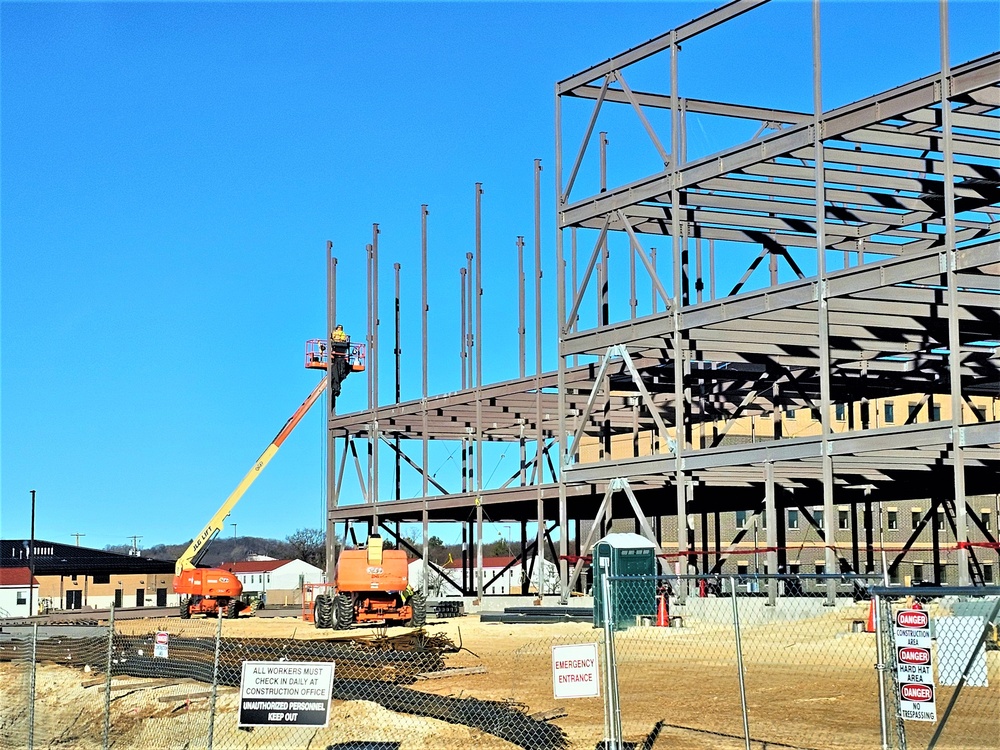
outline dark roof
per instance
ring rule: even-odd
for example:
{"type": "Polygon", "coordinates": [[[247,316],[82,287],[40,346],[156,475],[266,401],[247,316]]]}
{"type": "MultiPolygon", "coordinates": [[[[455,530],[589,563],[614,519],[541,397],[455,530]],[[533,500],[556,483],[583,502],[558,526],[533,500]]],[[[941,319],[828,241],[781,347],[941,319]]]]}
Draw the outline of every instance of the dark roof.
{"type": "MultiPolygon", "coordinates": [[[[118,573],[157,574],[174,572],[174,562],[118,554],[90,548],[35,539],[35,575],[85,575],[118,573]]],[[[31,540],[17,539],[0,539],[0,568],[28,567],[30,560],[28,552],[31,540]]]]}

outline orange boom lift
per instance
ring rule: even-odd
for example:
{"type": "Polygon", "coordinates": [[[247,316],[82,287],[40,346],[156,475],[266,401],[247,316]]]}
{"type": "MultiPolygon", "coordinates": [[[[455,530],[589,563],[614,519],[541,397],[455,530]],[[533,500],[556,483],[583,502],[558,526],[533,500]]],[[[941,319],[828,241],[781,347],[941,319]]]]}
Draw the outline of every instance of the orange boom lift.
{"type": "MultiPolygon", "coordinates": [[[[242,611],[249,608],[249,604],[241,600],[243,586],[232,573],[223,569],[197,567],[209,544],[224,527],[225,520],[238,502],[274,456],[287,438],[314,404],[329,382],[325,379],[319,382],[307,398],[296,410],[223,504],[176,562],[173,590],[181,595],[180,614],[182,618],[190,618],[193,613],[215,616],[222,610],[227,617],[234,618],[242,611]]],[[[338,378],[339,372],[345,369],[356,372],[365,370],[365,345],[351,345],[348,338],[346,346],[331,341],[334,356],[333,365],[334,395],[339,394],[339,383],[346,374],[338,378]]],[[[328,365],[326,346],[319,339],[306,342],[305,366],[310,369],[326,369],[328,365]]]]}

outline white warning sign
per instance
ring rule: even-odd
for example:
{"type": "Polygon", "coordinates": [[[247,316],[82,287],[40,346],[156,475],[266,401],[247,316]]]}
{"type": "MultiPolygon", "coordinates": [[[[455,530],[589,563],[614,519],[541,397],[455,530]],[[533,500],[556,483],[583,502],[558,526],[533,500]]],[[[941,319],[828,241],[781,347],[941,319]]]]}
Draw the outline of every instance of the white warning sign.
{"type": "Polygon", "coordinates": [[[894,642],[896,654],[898,693],[901,717],[906,720],[937,722],[936,705],[929,613],[921,609],[905,609],[896,612],[894,620],[894,642]]]}
{"type": "Polygon", "coordinates": [[[334,671],[334,662],[243,662],[240,689],[239,726],[266,726],[281,725],[326,727],[328,723],[334,671]]]}
{"type": "Polygon", "coordinates": [[[593,697],[599,697],[598,643],[584,644],[552,646],[553,693],[555,699],[593,697]]]}
{"type": "Polygon", "coordinates": [[[154,658],[168,658],[169,654],[169,633],[164,631],[157,631],[155,635],[154,646],[154,658]]]}

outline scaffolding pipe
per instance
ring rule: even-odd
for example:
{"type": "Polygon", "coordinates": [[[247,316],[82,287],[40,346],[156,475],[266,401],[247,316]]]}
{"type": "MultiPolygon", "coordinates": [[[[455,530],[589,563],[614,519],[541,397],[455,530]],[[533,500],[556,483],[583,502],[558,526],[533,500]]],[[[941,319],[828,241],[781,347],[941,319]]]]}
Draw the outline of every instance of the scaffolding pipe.
{"type": "MultiPolygon", "coordinates": [[[[394,263],[394,324],[395,346],[394,351],[395,379],[394,388],[395,403],[399,403],[401,399],[401,349],[400,326],[400,263],[394,263]]],[[[395,457],[394,465],[395,477],[395,491],[394,496],[397,501],[401,499],[401,477],[400,440],[398,431],[394,437],[395,457]]]]}
{"type": "Polygon", "coordinates": [[[948,310],[948,363],[952,417],[952,434],[951,449],[953,461],[953,470],[958,577],[959,586],[969,586],[972,582],[970,578],[965,479],[965,454],[961,438],[962,412],[961,373],[962,363],[959,315],[959,296],[957,284],[957,253],[955,229],[956,216],[954,174],[954,148],[952,132],[951,93],[951,73],[949,43],[948,0],[941,0],[939,5],[941,61],[941,99],[944,175],[945,243],[948,310]]]}
{"type": "MultiPolygon", "coordinates": [[[[327,364],[327,399],[332,409],[325,410],[324,425],[324,434],[326,438],[327,466],[326,477],[326,511],[324,521],[325,534],[326,568],[327,580],[333,580],[336,564],[336,533],[335,524],[330,517],[330,510],[338,507],[339,491],[336,482],[336,441],[329,427],[329,421],[333,407],[333,357],[329,356],[327,364]]],[[[327,330],[325,334],[326,346],[330,346],[330,335],[334,329],[336,318],[336,275],[337,259],[332,255],[333,241],[327,241],[326,246],[325,262],[327,273],[327,330]]]]}
{"type": "MultiPolygon", "coordinates": [[[[821,118],[822,112],[822,61],[821,54],[820,5],[819,0],[813,0],[812,14],[813,84],[813,139],[815,174],[815,186],[818,286],[820,385],[822,480],[824,516],[824,529],[826,541],[825,560],[825,571],[830,572],[836,570],[837,564],[835,545],[833,489],[834,478],[833,461],[830,451],[831,365],[829,334],[829,306],[827,285],[824,148],[822,140],[821,118]]],[[[827,606],[834,606],[836,592],[834,586],[827,586],[827,606]]]]}
{"type": "Polygon", "coordinates": [[[379,526],[378,504],[379,500],[379,425],[378,420],[379,398],[379,315],[379,256],[378,249],[379,225],[373,222],[372,231],[372,274],[373,278],[372,299],[373,337],[372,349],[369,353],[369,364],[372,369],[372,400],[373,406],[371,432],[369,437],[372,465],[371,471],[372,483],[371,489],[372,509],[372,533],[376,533],[379,526]]]}
{"type": "Polygon", "coordinates": [[[482,198],[483,192],[482,183],[476,182],[475,187],[475,332],[474,340],[475,352],[475,387],[476,419],[475,484],[477,493],[476,504],[476,575],[477,595],[481,601],[483,595],[483,513],[481,499],[478,495],[482,490],[482,347],[482,198]]]}
{"type": "MultiPolygon", "coordinates": [[[[564,470],[568,462],[566,451],[567,430],[566,423],[566,362],[562,352],[562,345],[567,331],[565,326],[566,306],[566,269],[562,229],[556,225],[556,260],[557,268],[555,281],[557,300],[556,328],[557,364],[558,456],[558,476],[554,478],[558,485],[558,508],[560,537],[558,566],[560,585],[560,602],[567,604],[570,595],[568,562],[569,544],[569,530],[566,487],[564,477],[564,470]]],[[[555,98],[555,170],[556,211],[561,208],[560,196],[562,177],[561,132],[561,103],[557,87],[555,98]]],[[[576,232],[574,227],[571,231],[572,273],[573,292],[575,297],[577,267],[576,246],[576,232]]],[[[577,545],[579,542],[579,532],[577,527],[577,545]]]]}
{"type": "Polygon", "coordinates": [[[421,204],[421,335],[422,407],[421,411],[422,455],[422,561],[423,578],[421,590],[426,599],[429,592],[429,521],[428,493],[429,451],[427,399],[428,399],[428,362],[427,358],[428,336],[427,252],[427,226],[428,208],[427,204],[421,204]]]}
{"type": "Polygon", "coordinates": [[[523,379],[526,373],[526,331],[525,320],[526,316],[525,303],[524,247],[524,237],[519,235],[516,240],[518,271],[518,312],[519,316],[518,329],[519,353],[519,377],[523,379]]]}
{"type": "Polygon", "coordinates": [[[534,159],[534,230],[535,268],[535,311],[536,377],[535,382],[537,439],[536,456],[536,463],[538,470],[538,481],[536,485],[537,507],[537,519],[538,523],[536,541],[538,576],[538,600],[543,602],[544,590],[544,540],[545,528],[544,505],[542,490],[542,473],[543,435],[541,387],[542,361],[542,312],[541,283],[542,277],[541,252],[540,180],[542,168],[540,159],[534,159]]]}

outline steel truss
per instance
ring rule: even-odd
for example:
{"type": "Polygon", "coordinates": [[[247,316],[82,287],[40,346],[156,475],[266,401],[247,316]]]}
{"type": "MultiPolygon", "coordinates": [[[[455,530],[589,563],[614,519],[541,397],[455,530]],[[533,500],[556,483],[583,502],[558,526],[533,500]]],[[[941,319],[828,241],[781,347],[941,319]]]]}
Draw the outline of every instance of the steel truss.
{"type": "MultiPolygon", "coordinates": [[[[375,392],[369,411],[329,417],[329,529],[358,520],[423,522],[425,543],[429,520],[460,522],[480,561],[483,520],[520,522],[524,551],[542,552],[556,522],[563,598],[579,578],[581,558],[612,517],[635,516],[637,530],[662,545],[661,518],[677,517],[675,558],[716,572],[743,537],[721,544],[718,514],[745,509],[767,517],[766,560],[772,572],[785,563],[778,512],[785,508],[822,510],[821,538],[834,539],[836,505],[864,509],[863,541],[855,524],[851,551],[825,546],[826,570],[873,569],[873,502],[929,498],[946,510],[957,549],[960,585],[971,583],[978,563],[972,541],[978,533],[988,542],[977,554],[997,556],[996,542],[967,502],[968,495],[996,493],[1000,478],[1000,424],[961,407],[973,397],[1000,398],[1000,52],[950,68],[946,4],[941,13],[942,71],[829,112],[820,109],[819,3],[813,3],[814,112],[802,112],[685,98],[680,92],[680,43],[763,4],[754,0],[731,3],[556,84],[557,285],[558,370],[525,374],[524,273],[520,271],[521,378],[501,383],[482,383],[478,222],[481,188],[477,186],[477,249],[463,270],[462,390],[430,397],[426,383],[426,245],[424,241],[424,397],[382,406],[375,392]],[[658,154],[647,177],[625,185],[605,184],[606,135],[598,139],[601,181],[591,185],[584,176],[602,109],[620,105],[633,111],[658,154]],[[379,502],[377,455],[356,465],[366,504],[337,507],[349,443],[421,440],[422,458],[398,446],[394,452],[423,477],[423,498],[379,502]],[[704,113],[760,122],[755,138],[705,158],[687,161],[685,140],[687,114],[704,113]],[[866,404],[876,398],[913,396],[951,402],[950,420],[917,424],[914,411],[903,424],[887,427],[872,421],[866,404]],[[630,255],[629,319],[610,319],[608,238],[626,237],[630,255]],[[427,469],[429,440],[462,445],[463,487],[445,491],[427,469]],[[482,486],[482,444],[495,441],[519,444],[520,470],[502,484],[482,486]],[[636,91],[629,86],[630,65],[669,55],[670,91],[636,91]],[[563,139],[562,109],[584,99],[594,103],[578,145],[563,139]],[[812,409],[821,428],[819,435],[792,438],[781,419],[787,409],[812,409]],[[748,269],[727,296],[715,295],[719,255],[748,269]],[[726,444],[731,425],[749,415],[769,424],[747,444],[726,444]],[[832,429],[833,405],[862,404],[844,432],[832,429]],[[746,291],[746,283],[766,259],[771,285],[746,291]],[[637,315],[637,283],[649,284],[650,313],[637,315]],[[651,125],[654,110],[670,112],[668,138],[651,125]],[[596,324],[587,326],[583,310],[592,297],[599,303],[596,324]],[[691,520],[701,514],[703,547],[696,551],[691,520]],[[593,245],[584,264],[578,263],[577,239],[593,245]],[[708,516],[715,516],[715,549],[708,550],[708,516]],[[777,283],[781,263],[794,272],[795,281],[777,283]],[[526,521],[538,522],[536,540],[526,543],[526,521]],[[338,472],[334,443],[345,439],[338,472]],[[564,174],[563,154],[574,154],[564,174]],[[843,268],[827,267],[839,255],[843,268]]],[[[536,161],[536,304],[540,304],[539,169],[536,161]]],[[[331,260],[331,328],[335,313],[335,260],[331,260]]],[[[370,342],[373,379],[378,369],[377,340],[370,342]]],[[[541,330],[535,330],[537,361],[541,359],[541,330]]]]}

